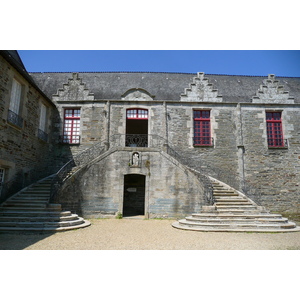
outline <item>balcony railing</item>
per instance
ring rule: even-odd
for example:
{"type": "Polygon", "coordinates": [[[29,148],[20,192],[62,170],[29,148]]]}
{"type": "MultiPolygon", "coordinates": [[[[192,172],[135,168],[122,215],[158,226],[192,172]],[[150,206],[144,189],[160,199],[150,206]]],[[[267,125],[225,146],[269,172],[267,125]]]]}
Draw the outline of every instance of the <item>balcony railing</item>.
{"type": "Polygon", "coordinates": [[[289,140],[280,138],[278,139],[268,139],[268,148],[288,148],[288,141],[289,140]]]}
{"type": "Polygon", "coordinates": [[[46,142],[48,141],[48,134],[43,131],[44,130],[38,129],[38,138],[46,142]]]}
{"type": "Polygon", "coordinates": [[[23,126],[23,118],[16,113],[10,110],[8,110],[8,116],[7,121],[12,124],[20,128],[24,127],[23,126]]]}
{"type": "Polygon", "coordinates": [[[214,139],[211,137],[194,137],[194,146],[213,146],[214,144],[214,139]]]}
{"type": "Polygon", "coordinates": [[[148,147],[148,135],[146,134],[126,134],[125,141],[125,146],[128,147],[148,147]]]}

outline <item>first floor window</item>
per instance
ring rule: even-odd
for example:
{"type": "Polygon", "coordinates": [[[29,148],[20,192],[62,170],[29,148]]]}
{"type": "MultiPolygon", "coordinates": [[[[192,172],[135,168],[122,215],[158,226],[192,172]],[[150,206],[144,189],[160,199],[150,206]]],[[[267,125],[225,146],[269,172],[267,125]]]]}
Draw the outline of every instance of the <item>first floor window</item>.
{"type": "Polygon", "coordinates": [[[194,117],[193,115],[194,121],[194,145],[197,146],[211,146],[212,144],[211,132],[210,127],[210,111],[208,110],[194,110],[194,117]]]}
{"type": "Polygon", "coordinates": [[[76,108],[77,109],[71,109],[67,108],[69,109],[65,109],[64,116],[64,120],[63,139],[63,143],[75,144],[79,144],[80,140],[80,109],[76,108]]]}
{"type": "Polygon", "coordinates": [[[48,138],[48,136],[46,132],[47,130],[47,107],[43,104],[41,104],[40,109],[40,117],[39,124],[38,137],[43,140],[47,142],[48,138]]]}
{"type": "Polygon", "coordinates": [[[22,87],[20,83],[17,80],[13,79],[12,86],[11,97],[10,101],[10,105],[9,110],[15,113],[15,114],[19,114],[20,105],[21,97],[21,93],[22,87]]]}
{"type": "Polygon", "coordinates": [[[21,99],[22,86],[17,80],[13,79],[11,92],[10,103],[8,113],[8,119],[7,117],[8,122],[22,128],[23,124],[23,120],[19,114],[20,114],[21,99]]]}
{"type": "Polygon", "coordinates": [[[284,147],[284,143],[282,127],[282,123],[281,112],[266,112],[266,118],[268,146],[271,147],[284,147]]]}

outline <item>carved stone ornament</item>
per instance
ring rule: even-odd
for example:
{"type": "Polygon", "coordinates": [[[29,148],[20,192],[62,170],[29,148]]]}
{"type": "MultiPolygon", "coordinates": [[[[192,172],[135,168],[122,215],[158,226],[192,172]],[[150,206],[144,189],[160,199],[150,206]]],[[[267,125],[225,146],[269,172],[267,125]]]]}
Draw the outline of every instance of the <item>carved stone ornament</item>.
{"type": "Polygon", "coordinates": [[[143,89],[138,88],[134,88],[127,91],[121,96],[122,100],[128,100],[147,101],[153,101],[155,96],[150,94],[150,93],[143,89]]]}
{"type": "Polygon", "coordinates": [[[130,166],[133,167],[139,167],[140,165],[140,153],[136,152],[133,152],[131,156],[130,166]]]}
{"type": "Polygon", "coordinates": [[[205,78],[204,73],[197,73],[197,77],[194,77],[193,81],[194,82],[190,84],[189,88],[185,88],[184,92],[181,96],[181,100],[183,101],[200,102],[221,102],[223,101],[222,96],[218,95],[218,90],[213,88],[213,84],[209,83],[208,78],[205,78]]]}
{"type": "Polygon", "coordinates": [[[82,79],[78,77],[78,73],[73,73],[71,78],[68,79],[68,83],[64,84],[62,88],[58,90],[56,95],[53,95],[53,100],[56,101],[71,101],[94,100],[94,94],[89,92],[89,89],[86,88],[84,83],[82,83],[82,79]]]}
{"type": "Polygon", "coordinates": [[[294,98],[289,95],[289,92],[284,90],[284,86],[280,84],[278,80],[277,81],[274,74],[269,74],[267,79],[264,80],[263,83],[258,90],[256,94],[252,99],[253,104],[254,103],[271,103],[290,104],[294,104],[294,98]]]}

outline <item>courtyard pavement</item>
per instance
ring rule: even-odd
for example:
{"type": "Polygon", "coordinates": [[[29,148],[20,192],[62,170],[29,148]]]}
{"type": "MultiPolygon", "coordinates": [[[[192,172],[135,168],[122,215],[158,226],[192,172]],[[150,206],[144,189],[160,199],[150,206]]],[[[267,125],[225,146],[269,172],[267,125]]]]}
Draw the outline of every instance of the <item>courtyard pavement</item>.
{"type": "Polygon", "coordinates": [[[0,249],[3,250],[300,250],[300,232],[278,233],[243,233],[209,232],[197,232],[175,229],[171,225],[174,220],[154,220],[126,219],[91,219],[91,226],[82,229],[50,234],[0,234],[0,249]]]}

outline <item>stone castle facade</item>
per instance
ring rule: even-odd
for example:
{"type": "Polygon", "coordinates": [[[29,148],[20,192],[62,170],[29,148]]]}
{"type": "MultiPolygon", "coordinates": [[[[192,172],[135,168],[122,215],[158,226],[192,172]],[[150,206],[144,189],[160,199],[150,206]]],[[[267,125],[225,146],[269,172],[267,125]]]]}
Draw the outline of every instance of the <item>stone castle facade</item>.
{"type": "Polygon", "coordinates": [[[0,51],[0,155],[1,193],[2,201],[11,194],[39,179],[57,173],[53,183],[52,201],[61,203],[63,207],[88,217],[144,215],[148,217],[178,217],[197,212],[214,201],[211,191],[210,176],[244,193],[257,203],[274,212],[300,213],[300,78],[277,77],[273,74],[264,77],[256,76],[241,76],[165,73],[27,73],[17,53],[12,51],[0,51]]]}

